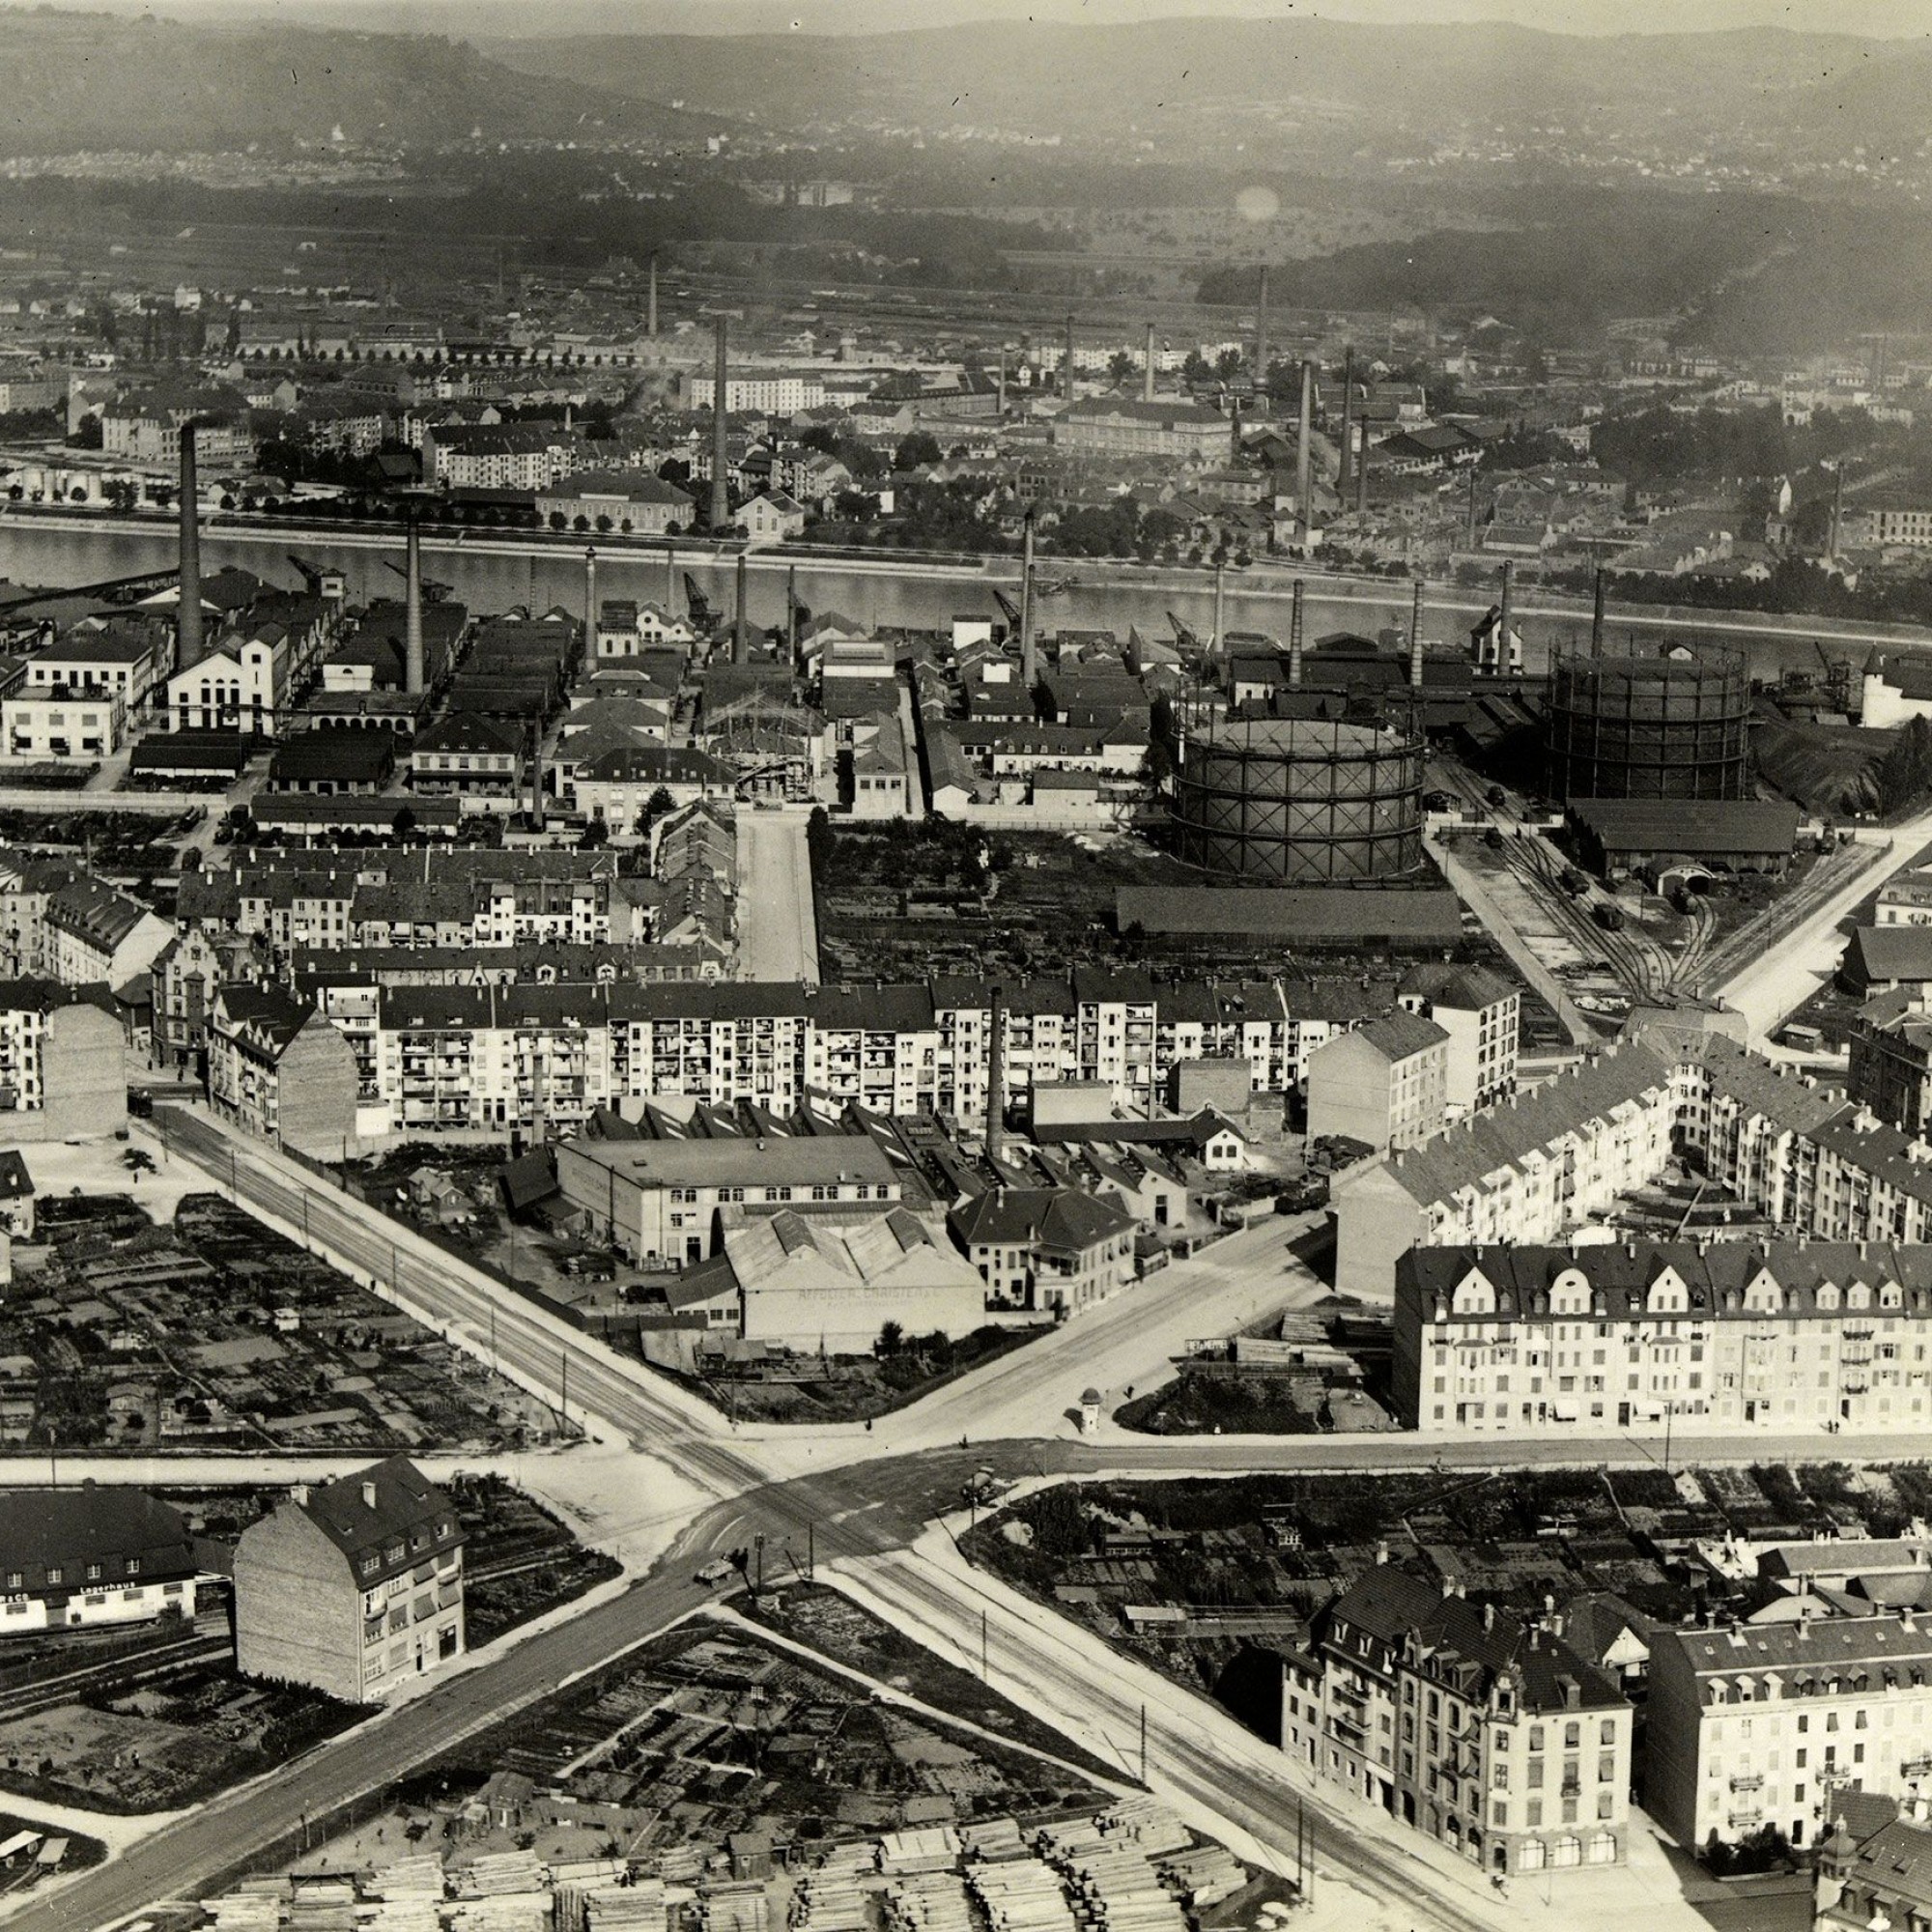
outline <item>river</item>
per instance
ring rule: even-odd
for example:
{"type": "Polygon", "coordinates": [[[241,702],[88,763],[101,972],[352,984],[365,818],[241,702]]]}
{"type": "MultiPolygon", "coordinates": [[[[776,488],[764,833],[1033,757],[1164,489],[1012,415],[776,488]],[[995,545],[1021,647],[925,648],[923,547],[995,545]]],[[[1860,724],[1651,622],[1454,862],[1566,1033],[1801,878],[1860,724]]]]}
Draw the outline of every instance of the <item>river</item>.
{"type": "MultiPolygon", "coordinates": [[[[1016,567],[991,573],[977,558],[947,566],[829,557],[825,562],[753,553],[748,597],[753,623],[772,627],[783,620],[785,570],[796,564],[799,598],[814,611],[836,611],[866,626],[943,627],[955,613],[998,617],[991,587],[1015,585],[1016,567]]],[[[1613,605],[1609,628],[1613,645],[1634,636],[1716,640],[1746,649],[1754,675],[1772,679],[1787,668],[1819,669],[1816,641],[1859,664],[1872,643],[1932,643],[1932,634],[1907,627],[1807,618],[1767,619],[1750,614],[1613,605]]],[[[1151,571],[1055,558],[1041,575],[1074,580],[1065,593],[1040,600],[1041,634],[1073,627],[1171,636],[1170,611],[1204,634],[1213,625],[1212,576],[1202,571],[1151,571]]],[[[172,527],[0,516],[0,578],[34,585],[82,584],[169,568],[176,554],[172,527]]],[[[517,606],[581,608],[584,577],[580,550],[479,533],[465,539],[424,537],[425,570],[476,613],[517,606]]],[[[400,591],[401,542],[368,533],[260,527],[210,529],[201,538],[204,570],[237,565],[288,586],[300,582],[287,554],[344,569],[355,602],[400,591]]],[[[1309,640],[1341,628],[1365,633],[1408,621],[1409,583],[1308,572],[1306,619],[1309,640]]],[[[1545,668],[1551,645],[1587,639],[1588,609],[1524,584],[1516,601],[1529,669],[1545,668]]],[[[1290,578],[1279,568],[1227,577],[1226,626],[1287,639],[1290,578]]],[[[664,554],[599,547],[598,596],[664,601],[667,589],[664,554]]],[[[1486,599],[1475,590],[1433,585],[1422,631],[1434,646],[1460,645],[1486,599]]],[[[694,553],[676,558],[678,609],[687,572],[720,607],[731,599],[733,568],[694,553]]]]}

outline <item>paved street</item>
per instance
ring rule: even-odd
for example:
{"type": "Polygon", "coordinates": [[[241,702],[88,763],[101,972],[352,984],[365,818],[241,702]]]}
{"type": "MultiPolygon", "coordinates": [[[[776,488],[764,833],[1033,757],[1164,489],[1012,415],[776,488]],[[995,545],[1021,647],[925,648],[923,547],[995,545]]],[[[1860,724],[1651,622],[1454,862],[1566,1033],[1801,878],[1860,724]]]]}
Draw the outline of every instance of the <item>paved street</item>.
{"type": "MultiPolygon", "coordinates": [[[[635,1535],[651,1567],[630,1589],[587,1605],[256,1784],[158,1830],[99,1869],[39,1899],[31,1923],[93,1932],[163,1896],[189,1895],[311,1818],[379,1786],[701,1606],[708,1597],[692,1574],[711,1553],[759,1550],[768,1579],[800,1573],[810,1553],[943,1652],[968,1658],[985,1644],[997,1683],[1137,1775],[1140,1704],[1149,1706],[1149,1778],[1195,1822],[1251,1855],[1281,1861],[1291,1800],[1321,1821],[1323,1872],[1355,1889],[1358,1925],[1518,1928],[1524,1917],[1434,1847],[1328,1787],[1301,1786],[1280,1755],[1207,1703],[951,1559],[933,1519],[955,1507],[968,1475],[984,1462],[1011,1476],[1357,1469],[1431,1474],[1514,1466],[1656,1463],[1660,1445],[1629,1436],[1435,1445],[1410,1435],[1153,1440],[1113,1429],[1081,1440],[1065,1413],[1090,1379],[1116,1400],[1127,1381],[1151,1386],[1189,1337],[1217,1333],[1264,1308],[1321,1292],[1287,1244],[1302,1224],[1267,1220],[883,1423],[872,1432],[735,1433],[711,1407],[639,1364],[627,1362],[261,1145],[237,1141],[221,1124],[167,1108],[157,1118],[173,1161],[185,1154],[259,1212],[381,1285],[400,1282],[399,1299],[585,1424],[604,1446],[523,1459],[519,1478],[608,1545],[635,1535]]],[[[1800,1460],[1829,1447],[1811,1436],[1674,1441],[1671,1463],[1800,1460]]],[[[1696,1921],[1655,1861],[1618,1877],[1608,1897],[1661,1926],[1696,1921]]],[[[1932,1437],[1829,1438],[1831,1456],[1932,1454],[1932,1437]]]]}
{"type": "Polygon", "coordinates": [[[819,984],[814,904],[806,839],[806,816],[798,811],[760,810],[741,803],[737,814],[741,869],[737,898],[742,977],[753,981],[798,981],[819,984]]]}

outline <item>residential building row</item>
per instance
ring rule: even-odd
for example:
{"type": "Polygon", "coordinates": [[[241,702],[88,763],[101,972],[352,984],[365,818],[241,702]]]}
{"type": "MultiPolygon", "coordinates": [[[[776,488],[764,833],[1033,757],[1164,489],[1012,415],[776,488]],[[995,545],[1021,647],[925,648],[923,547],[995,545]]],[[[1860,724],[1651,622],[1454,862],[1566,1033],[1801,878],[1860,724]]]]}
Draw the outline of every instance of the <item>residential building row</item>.
{"type": "Polygon", "coordinates": [[[1457,1436],[1653,1429],[1668,1424],[1693,1433],[1925,1430],[1932,1404],[1932,1249],[1869,1240],[1797,1239],[1415,1247],[1397,1264],[1392,1394],[1399,1422],[1428,1434],[1457,1436]]]}
{"type": "Polygon", "coordinates": [[[1414,1245],[1555,1245],[1609,1211],[1620,1197],[1658,1179],[1673,1155],[1685,1156],[1736,1198],[1743,1214],[1816,1237],[1913,1244],[1932,1238],[1932,1145],[1917,1140],[1837,1088],[1754,1054],[1719,1033],[1650,1028],[1548,1082],[1345,1176],[1336,1186],[1339,1287],[1388,1300],[1399,1258],[1414,1245]]]}
{"type": "MultiPolygon", "coordinates": [[[[370,1132],[443,1128],[568,1131],[597,1108],[670,1096],[719,1105],[746,1100],[789,1113],[811,1092],[885,1114],[937,1113],[983,1122],[993,1082],[994,1010],[998,1013],[1001,1092],[1014,1108],[1037,1087],[1086,1082],[1107,1091],[1116,1106],[1146,1116],[1171,1102],[1181,1069],[1205,1064],[1241,1067],[1247,1094],[1281,1094],[1303,1076],[1314,1045],[1373,1016],[1351,1002],[1310,999],[1320,1017],[1293,1011],[1303,988],[1294,982],[1232,985],[1155,981],[1146,973],[1079,969],[1066,980],[1035,980],[1009,988],[964,978],[873,987],[715,980],[402,983],[365,964],[355,966],[306,975],[295,988],[350,1038],[370,1132]]],[[[354,884],[337,880],[322,898],[282,905],[282,894],[255,893],[241,931],[266,934],[280,951],[318,928],[352,947],[373,927],[352,917],[354,884]]],[[[522,944],[532,938],[506,906],[498,925],[467,927],[454,917],[426,942],[438,950],[492,942],[467,933],[506,929],[522,944]]],[[[215,933],[183,952],[179,971],[200,979],[205,1009],[215,933]]],[[[165,962],[160,1005],[171,1014],[196,1003],[165,962]]],[[[397,924],[381,944],[409,946],[397,924]]]]}

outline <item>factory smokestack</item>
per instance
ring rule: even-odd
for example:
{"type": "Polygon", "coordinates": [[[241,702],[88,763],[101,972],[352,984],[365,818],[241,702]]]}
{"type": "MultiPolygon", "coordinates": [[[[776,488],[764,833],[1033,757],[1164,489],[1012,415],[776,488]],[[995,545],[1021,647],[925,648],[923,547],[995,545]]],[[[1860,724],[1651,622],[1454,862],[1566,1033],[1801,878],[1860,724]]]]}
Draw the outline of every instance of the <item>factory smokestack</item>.
{"type": "Polygon", "coordinates": [[[545,829],[543,733],[544,728],[542,716],[539,712],[533,715],[531,724],[531,820],[536,831],[541,832],[545,829]]]}
{"type": "Polygon", "coordinates": [[[1834,558],[1839,554],[1841,537],[1844,477],[1842,459],[1833,466],[1833,482],[1829,537],[1829,554],[1834,558]]]}
{"type": "Polygon", "coordinates": [[[1003,419],[1006,412],[1008,369],[1008,355],[1006,347],[1003,343],[1000,350],[997,387],[997,416],[1003,419]]]}
{"type": "Polygon", "coordinates": [[[1146,326],[1143,386],[1143,401],[1151,404],[1155,398],[1155,326],[1151,322],[1146,326]]]}
{"type": "Polygon", "coordinates": [[[180,436],[179,524],[179,586],[177,635],[177,668],[185,669],[200,661],[203,647],[203,622],[198,537],[198,488],[194,424],[184,424],[180,436]]]}
{"type": "Polygon", "coordinates": [[[1337,495],[1346,509],[1350,477],[1353,426],[1353,351],[1350,345],[1345,351],[1341,441],[1337,486],[1337,495]]]}
{"type": "Polygon", "coordinates": [[[1424,599],[1424,581],[1418,577],[1413,587],[1409,633],[1409,679],[1411,690],[1418,692],[1422,689],[1424,678],[1424,660],[1422,631],[1422,622],[1424,599]]]}
{"type": "Polygon", "coordinates": [[[1215,566],[1214,586],[1213,630],[1209,649],[1210,655],[1225,655],[1225,562],[1217,562],[1215,566]]]}
{"type": "Polygon", "coordinates": [[[1471,552],[1475,551],[1477,538],[1477,470],[1472,467],[1468,472],[1465,512],[1464,548],[1471,552]]]}
{"type": "Polygon", "coordinates": [[[584,554],[584,597],[585,657],[595,657],[599,609],[597,600],[596,556],[594,546],[587,546],[584,554]]]}
{"type": "Polygon", "coordinates": [[[726,477],[728,465],[727,413],[726,405],[728,383],[727,319],[722,314],[715,318],[714,414],[712,469],[709,523],[714,533],[721,532],[729,524],[729,503],[726,477]]]}
{"type": "MultiPolygon", "coordinates": [[[[1268,364],[1268,268],[1264,263],[1260,269],[1254,384],[1258,398],[1266,396],[1268,364]]],[[[1264,416],[1266,408],[1264,401],[1261,406],[1264,416]]]]}
{"type": "Polygon", "coordinates": [[[1063,395],[1069,404],[1074,397],[1074,340],[1075,317],[1069,314],[1065,317],[1063,395]]]}
{"type": "Polygon", "coordinates": [[[1365,406],[1364,417],[1358,428],[1359,440],[1356,455],[1355,480],[1356,496],[1356,511],[1358,515],[1365,514],[1368,506],[1368,459],[1370,444],[1365,406]]]}
{"type": "Polygon", "coordinates": [[[1002,988],[996,981],[989,988],[989,1029],[985,1147],[989,1161],[998,1162],[1001,1157],[1003,1141],[1004,1084],[1004,1058],[1002,988]]]}
{"type": "Polygon", "coordinates": [[[738,555],[735,568],[736,604],[733,634],[733,663],[743,666],[749,662],[749,643],[747,603],[748,589],[748,553],[742,550],[738,555]]]}
{"type": "Polygon", "coordinates": [[[1510,669],[1512,657],[1514,563],[1507,558],[1504,563],[1498,615],[1497,651],[1495,668],[1498,674],[1504,674],[1510,669]]]}
{"type": "Polygon", "coordinates": [[[1601,656],[1604,648],[1605,626],[1606,571],[1601,566],[1595,571],[1593,615],[1591,636],[1593,656],[1601,656]]]}
{"type": "Polygon", "coordinates": [[[1238,468],[1242,453],[1242,424],[1240,404],[1237,397],[1231,397],[1230,464],[1238,468]]]}
{"type": "Polygon", "coordinates": [[[1293,581],[1290,636],[1289,687],[1297,690],[1302,683],[1304,636],[1304,582],[1298,578],[1293,581]]]}
{"type": "Polygon", "coordinates": [[[1035,621],[1034,605],[1035,513],[1031,505],[1025,515],[1023,528],[1023,562],[1020,611],[1020,644],[1022,679],[1027,698],[1031,701],[1037,675],[1034,631],[1035,621]]]}
{"type": "Polygon", "coordinates": [[[1312,452],[1313,363],[1305,357],[1301,363],[1301,379],[1298,432],[1297,502],[1302,530],[1304,549],[1313,545],[1314,533],[1312,490],[1313,486],[1312,452]]]}
{"type": "Polygon", "coordinates": [[[412,518],[408,526],[406,542],[406,593],[405,687],[408,694],[419,696],[427,687],[423,632],[420,536],[419,525],[412,518]]]}
{"type": "Polygon", "coordinates": [[[796,666],[798,649],[799,607],[796,592],[796,566],[788,566],[786,582],[786,623],[788,655],[796,666]]]}
{"type": "Polygon", "coordinates": [[[656,251],[651,252],[648,265],[647,335],[652,340],[657,338],[659,331],[658,298],[658,256],[656,251]]]}

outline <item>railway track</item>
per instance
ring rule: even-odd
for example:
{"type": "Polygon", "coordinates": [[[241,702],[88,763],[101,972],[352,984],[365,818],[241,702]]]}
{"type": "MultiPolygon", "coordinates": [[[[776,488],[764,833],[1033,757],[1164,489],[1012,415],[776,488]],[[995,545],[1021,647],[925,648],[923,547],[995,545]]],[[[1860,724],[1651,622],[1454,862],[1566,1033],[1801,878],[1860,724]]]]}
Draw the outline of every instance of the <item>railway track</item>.
{"type": "Polygon", "coordinates": [[[178,1639],[139,1652],[79,1664],[59,1674],[0,1691],[0,1719],[10,1719],[39,1714],[91,1693],[109,1690],[117,1695],[151,1680],[201,1663],[225,1660],[233,1654],[233,1639],[225,1629],[216,1632],[198,1627],[178,1639]]]}

